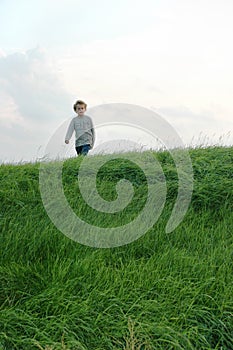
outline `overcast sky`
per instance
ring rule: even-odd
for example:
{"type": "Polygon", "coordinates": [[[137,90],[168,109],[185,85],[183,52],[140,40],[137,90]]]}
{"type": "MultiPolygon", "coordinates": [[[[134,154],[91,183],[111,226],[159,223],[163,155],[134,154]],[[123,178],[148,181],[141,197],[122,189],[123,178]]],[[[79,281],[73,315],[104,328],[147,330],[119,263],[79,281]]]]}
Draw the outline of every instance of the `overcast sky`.
{"type": "MultiPolygon", "coordinates": [[[[92,107],[108,103],[129,103],[148,108],[156,112],[170,123],[180,136],[185,144],[212,143],[220,142],[233,145],[233,64],[232,34],[233,30],[233,0],[146,0],[142,1],[132,0],[39,0],[0,0],[0,162],[16,162],[34,160],[43,155],[43,151],[49,139],[60,125],[74,116],[72,106],[76,99],[84,99],[92,107]]],[[[106,133],[99,134],[99,142],[117,135],[115,131],[108,128],[106,133]]]]}

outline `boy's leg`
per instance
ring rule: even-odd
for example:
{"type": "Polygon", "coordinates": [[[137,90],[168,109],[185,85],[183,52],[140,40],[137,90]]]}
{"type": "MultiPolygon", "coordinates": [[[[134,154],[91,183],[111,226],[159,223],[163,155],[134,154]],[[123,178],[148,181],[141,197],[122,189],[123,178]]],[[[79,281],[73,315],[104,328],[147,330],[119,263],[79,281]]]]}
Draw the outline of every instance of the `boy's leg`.
{"type": "Polygon", "coordinates": [[[84,145],[82,146],[81,155],[87,155],[90,149],[90,145],[88,144],[86,145],[84,145]]]}
{"type": "Polygon", "coordinates": [[[82,151],[82,146],[78,146],[76,147],[75,148],[78,156],[79,155],[80,155],[82,151]]]}

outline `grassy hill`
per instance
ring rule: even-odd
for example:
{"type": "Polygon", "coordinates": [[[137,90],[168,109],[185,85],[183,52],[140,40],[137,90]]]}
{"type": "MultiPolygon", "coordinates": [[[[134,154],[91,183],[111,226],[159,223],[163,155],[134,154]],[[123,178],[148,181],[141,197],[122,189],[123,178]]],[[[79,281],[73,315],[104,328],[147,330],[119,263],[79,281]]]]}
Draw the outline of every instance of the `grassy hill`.
{"type": "MultiPolygon", "coordinates": [[[[104,350],[181,349],[188,350],[233,349],[233,159],[233,148],[214,147],[203,149],[191,149],[190,154],[194,171],[194,189],[191,203],[183,221],[172,233],[166,233],[165,228],[177,195],[177,176],[175,164],[168,152],[154,153],[163,169],[167,185],[167,198],[165,207],[157,223],[142,237],[130,244],[110,249],[101,249],[85,246],[71,240],[58,231],[47,215],[42,203],[39,188],[39,164],[2,165],[0,169],[1,186],[0,191],[0,231],[1,254],[0,259],[0,350],[57,350],[104,350]]],[[[111,202],[116,196],[115,188],[117,181],[124,177],[131,181],[134,187],[135,195],[127,210],[118,215],[99,213],[87,207],[79,192],[76,176],[81,160],[77,158],[65,161],[63,169],[63,182],[65,194],[73,210],[90,222],[107,227],[111,224],[117,226],[133,219],[145,205],[146,183],[142,172],[135,166],[119,159],[106,164],[99,175],[98,184],[102,196],[111,202]]]]}

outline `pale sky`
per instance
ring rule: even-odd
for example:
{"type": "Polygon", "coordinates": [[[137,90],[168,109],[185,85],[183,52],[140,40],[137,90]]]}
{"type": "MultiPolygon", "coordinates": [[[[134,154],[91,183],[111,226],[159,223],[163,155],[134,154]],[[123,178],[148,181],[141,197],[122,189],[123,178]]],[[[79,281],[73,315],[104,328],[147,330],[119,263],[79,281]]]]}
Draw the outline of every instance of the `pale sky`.
{"type": "MultiPolygon", "coordinates": [[[[111,0],[39,0],[0,0],[0,162],[16,162],[34,160],[43,155],[43,151],[50,138],[61,124],[75,116],[72,107],[76,99],[83,99],[91,107],[109,103],[125,103],[138,105],[153,110],[165,119],[179,134],[185,145],[204,143],[216,143],[233,144],[233,64],[233,48],[232,44],[233,22],[233,0],[216,1],[204,0],[111,0]]],[[[97,136],[98,143],[119,137],[121,133],[106,126],[106,130],[97,136]]],[[[128,139],[125,131],[124,138],[128,139]]]]}

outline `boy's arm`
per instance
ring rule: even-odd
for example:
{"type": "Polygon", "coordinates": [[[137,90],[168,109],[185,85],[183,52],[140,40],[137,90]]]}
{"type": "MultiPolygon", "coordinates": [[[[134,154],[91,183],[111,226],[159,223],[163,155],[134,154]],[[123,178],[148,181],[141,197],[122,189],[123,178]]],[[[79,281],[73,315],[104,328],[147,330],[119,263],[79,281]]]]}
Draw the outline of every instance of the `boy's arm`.
{"type": "Polygon", "coordinates": [[[90,145],[91,149],[93,148],[95,140],[95,131],[94,126],[92,120],[91,121],[91,126],[92,140],[92,144],[90,145]]]}
{"type": "Polygon", "coordinates": [[[72,121],[71,121],[67,130],[67,132],[65,138],[65,143],[68,144],[70,139],[71,139],[72,135],[74,131],[74,122],[72,118],[72,121]]]}

